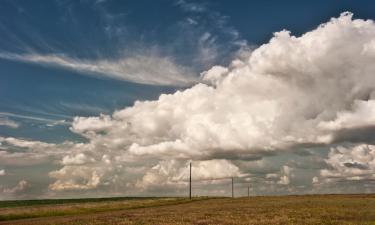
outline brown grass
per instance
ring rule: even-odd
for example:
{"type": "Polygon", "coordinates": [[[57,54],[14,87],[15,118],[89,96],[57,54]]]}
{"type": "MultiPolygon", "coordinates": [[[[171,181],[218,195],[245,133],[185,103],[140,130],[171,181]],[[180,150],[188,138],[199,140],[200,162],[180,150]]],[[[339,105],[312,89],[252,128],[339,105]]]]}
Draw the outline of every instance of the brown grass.
{"type": "MultiPolygon", "coordinates": [[[[190,200],[183,198],[138,198],[119,200],[117,199],[113,200],[109,198],[107,201],[95,201],[98,199],[81,199],[85,202],[73,202],[53,204],[48,203],[49,200],[43,200],[42,204],[22,204],[23,200],[17,205],[24,205],[20,207],[15,207],[14,204],[3,204],[0,208],[0,221],[4,221],[22,219],[28,218],[47,217],[77,215],[119,210],[160,206],[173,204],[173,205],[190,202],[190,200]]],[[[198,201],[207,198],[198,198],[193,201],[198,201]]]]}
{"type": "Polygon", "coordinates": [[[82,215],[55,217],[33,219],[18,221],[11,221],[11,224],[198,224],[202,225],[215,224],[328,224],[375,224],[375,195],[316,195],[314,196],[297,196],[263,197],[239,198],[234,199],[228,198],[204,200],[173,205],[157,206],[146,208],[131,209],[82,215]]]}

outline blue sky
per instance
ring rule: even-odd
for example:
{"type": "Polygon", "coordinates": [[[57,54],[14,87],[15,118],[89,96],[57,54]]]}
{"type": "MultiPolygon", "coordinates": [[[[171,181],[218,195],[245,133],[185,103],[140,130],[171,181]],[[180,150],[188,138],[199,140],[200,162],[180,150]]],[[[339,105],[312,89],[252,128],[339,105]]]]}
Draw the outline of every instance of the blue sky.
{"type": "MultiPolygon", "coordinates": [[[[352,11],[357,18],[374,18],[374,5],[367,1],[317,1],[311,2],[289,1],[285,2],[275,1],[239,1],[235,4],[225,1],[188,2],[183,6],[176,1],[163,0],[154,2],[144,1],[39,1],[34,2],[24,1],[3,1],[0,7],[0,48],[2,53],[19,54],[52,54],[65,55],[79,59],[115,59],[137,52],[141,54],[155,54],[171,58],[189,69],[194,76],[216,64],[227,64],[233,54],[245,43],[256,46],[267,42],[272,36],[274,32],[286,29],[298,36],[344,11],[352,11]],[[200,45],[215,52],[211,59],[201,60],[200,45]],[[211,35],[214,43],[198,44],[199,40],[208,31],[211,35]],[[190,20],[200,24],[190,24],[190,20]],[[228,35],[228,31],[237,33],[228,35]]],[[[1,59],[0,108],[3,115],[21,123],[23,129],[1,128],[0,135],[35,138],[54,142],[74,138],[65,125],[46,128],[44,120],[34,120],[22,117],[33,117],[50,120],[70,120],[75,116],[87,116],[108,113],[132,104],[135,100],[154,99],[161,93],[169,93],[180,87],[149,85],[142,85],[124,80],[114,80],[104,76],[88,77],[82,72],[50,66],[32,64],[13,60],[1,59]]]]}
{"type": "MultiPolygon", "coordinates": [[[[66,143],[97,143],[85,128],[75,128],[73,124],[79,118],[106,120],[103,115],[112,115],[108,123],[117,126],[112,120],[116,118],[114,113],[134,105],[136,101],[157,100],[161,94],[171,94],[187,90],[204,81],[204,71],[208,71],[215,65],[231,68],[237,67],[229,64],[238,57],[245,63],[251,52],[268,43],[277,31],[287,30],[298,37],[339,16],[346,11],[353,13],[352,19],[375,19],[375,5],[370,1],[234,1],[204,1],[170,0],[149,1],[83,0],[78,1],[62,0],[43,0],[31,1],[3,0],[0,4],[0,136],[3,140],[0,149],[8,154],[3,160],[17,156],[12,154],[19,152],[25,153],[37,151],[28,145],[20,146],[5,138],[58,145],[50,148],[64,149],[63,153],[53,156],[41,163],[37,162],[27,165],[23,163],[8,163],[0,166],[0,189],[4,194],[0,198],[75,196],[74,188],[61,192],[56,187],[65,181],[60,175],[53,175],[53,171],[66,168],[65,161],[82,153],[68,150],[66,143]],[[19,180],[26,180],[31,188],[22,195],[13,195],[12,187],[17,187],[19,180]],[[43,171],[44,178],[37,178],[38,171],[43,171]]],[[[279,184],[290,183],[291,172],[299,169],[286,169],[285,164],[292,168],[289,158],[297,165],[307,159],[290,151],[284,154],[273,154],[269,157],[255,151],[249,158],[262,158],[268,166],[275,160],[279,168],[264,168],[259,174],[277,177],[279,184]]],[[[302,151],[311,155],[310,161],[327,155],[333,145],[318,145],[302,151]],[[312,153],[314,148],[321,149],[312,153]]],[[[208,156],[198,158],[196,163],[206,168],[212,164],[203,160],[231,160],[231,157],[222,152],[226,157],[208,156]]],[[[162,166],[165,159],[149,156],[145,162],[134,160],[146,167],[157,165],[162,166]]],[[[85,187],[71,185],[81,190],[88,190],[87,195],[105,190],[105,186],[88,185],[88,180],[85,187]]],[[[258,173],[253,165],[241,167],[242,160],[233,162],[244,174],[258,173]]],[[[295,173],[308,174],[309,180],[323,169],[319,167],[295,173]]],[[[194,155],[183,159],[176,155],[177,165],[198,156],[194,155]]],[[[159,189],[146,190],[140,194],[161,194],[159,189]]],[[[308,181],[301,179],[295,182],[295,187],[304,185],[308,181]]],[[[276,190],[259,190],[253,193],[278,193],[276,190]]],[[[143,142],[126,143],[126,149],[143,142]]],[[[156,134],[154,140],[171,138],[156,134]]],[[[352,142],[344,139],[345,147],[352,147],[352,142]]],[[[124,181],[114,184],[120,187],[128,183],[124,181]]],[[[205,99],[206,91],[196,97],[205,99]]],[[[142,175],[129,175],[141,180],[142,175]]],[[[95,173],[100,173],[100,167],[95,167],[95,173]]],[[[124,194],[110,189],[112,194],[124,194]]],[[[350,108],[346,106],[334,113],[350,108]]],[[[140,109],[139,114],[145,113],[145,109],[140,109]]],[[[324,158],[318,162],[324,164],[324,158]]],[[[96,161],[99,156],[92,156],[96,161]]],[[[123,136],[131,136],[125,132],[123,136]]],[[[280,193],[286,193],[285,188],[280,193]]],[[[346,42],[347,47],[352,43],[346,42]]]]}

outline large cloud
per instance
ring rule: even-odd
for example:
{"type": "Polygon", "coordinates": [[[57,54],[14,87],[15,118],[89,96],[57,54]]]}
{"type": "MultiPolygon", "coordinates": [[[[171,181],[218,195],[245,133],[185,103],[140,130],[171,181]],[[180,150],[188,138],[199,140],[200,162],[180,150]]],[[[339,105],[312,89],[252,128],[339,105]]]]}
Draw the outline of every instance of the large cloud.
{"type": "Polygon", "coordinates": [[[189,89],[168,95],[161,95],[157,101],[136,102],[134,106],[116,112],[110,117],[105,115],[95,118],[76,118],[73,123],[72,131],[83,135],[98,143],[120,146],[135,155],[161,155],[186,158],[195,157],[199,158],[212,156],[219,152],[251,154],[260,151],[273,151],[290,147],[294,145],[312,143],[322,144],[331,142],[336,128],[345,128],[343,124],[373,125],[373,119],[362,119],[362,108],[371,106],[375,81],[374,77],[375,67],[372,62],[375,58],[375,26],[372,21],[352,20],[350,13],[345,13],[301,37],[292,37],[288,31],[277,32],[270,42],[253,51],[249,58],[242,60],[236,60],[227,68],[217,66],[204,73],[202,78],[213,85],[199,84],[189,89]]]}
{"type": "MultiPolygon", "coordinates": [[[[277,32],[269,42],[233,61],[228,67],[216,66],[202,74],[202,82],[188,89],[167,95],[161,95],[157,101],[137,101],[133,106],[115,112],[111,115],[101,115],[97,117],[75,117],[70,130],[88,139],[86,143],[70,144],[69,153],[61,158],[61,169],[51,172],[50,176],[56,180],[49,187],[53,190],[95,189],[101,187],[115,187],[124,183],[130,188],[146,189],[184,180],[185,163],[190,159],[199,164],[197,177],[215,177],[223,173],[227,176],[237,176],[246,173],[240,162],[231,160],[251,160],[292,150],[306,155],[305,149],[314,146],[327,146],[341,142],[372,142],[372,135],[367,135],[359,140],[354,131],[364,129],[367,133],[373,130],[375,120],[373,116],[375,96],[375,23],[370,20],[352,19],[351,13],[344,13],[338,18],[334,18],[314,30],[299,37],[292,36],[288,31],[277,32]]],[[[265,175],[267,179],[274,179],[273,184],[285,187],[290,186],[298,173],[290,166],[282,166],[279,174],[265,175]]],[[[337,176],[346,176],[349,170],[334,164],[334,159],[353,157],[350,152],[336,158],[331,155],[326,163],[332,165],[333,170],[322,172],[321,178],[333,173],[337,176]]],[[[345,167],[354,171],[366,169],[373,171],[371,166],[361,161],[347,161],[345,167]]],[[[319,178],[315,177],[313,183],[319,183],[319,178]]],[[[56,147],[66,149],[63,144],[56,147]]]]}

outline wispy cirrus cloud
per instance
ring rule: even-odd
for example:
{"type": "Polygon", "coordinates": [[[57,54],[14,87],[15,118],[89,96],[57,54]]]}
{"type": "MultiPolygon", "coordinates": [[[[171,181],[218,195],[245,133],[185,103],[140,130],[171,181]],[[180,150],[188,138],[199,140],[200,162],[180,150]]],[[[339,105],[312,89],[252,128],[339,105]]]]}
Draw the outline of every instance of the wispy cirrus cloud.
{"type": "MultiPolygon", "coordinates": [[[[199,81],[198,71],[205,70],[215,64],[220,63],[231,57],[230,55],[246,45],[246,41],[241,38],[238,31],[228,24],[228,18],[217,11],[208,3],[180,0],[174,3],[174,8],[186,14],[183,19],[171,24],[162,24],[167,28],[160,33],[167,32],[167,45],[161,39],[160,44],[153,36],[153,31],[143,33],[134,40],[129,36],[129,32],[136,33],[137,29],[124,22],[126,13],[118,14],[105,7],[105,1],[98,1],[94,4],[88,3],[86,4],[102,22],[98,29],[104,40],[111,44],[105,47],[106,51],[100,50],[100,44],[95,47],[90,46],[83,48],[84,44],[78,45],[62,43],[58,40],[52,40],[47,36],[34,30],[26,35],[30,40],[25,41],[23,37],[16,34],[11,30],[1,27],[8,38],[10,49],[6,48],[0,49],[0,59],[16,61],[66,69],[85,75],[101,78],[122,80],[136,83],[152,85],[189,87],[199,81]],[[153,37],[151,40],[143,40],[143,36],[153,37]],[[76,57],[83,52],[86,57],[76,57]],[[125,56],[123,52],[134,52],[125,56]],[[160,51],[154,52],[155,47],[160,51]]],[[[69,27],[78,28],[70,33],[80,32],[84,25],[78,21],[79,13],[77,8],[80,4],[57,5],[63,9],[62,20],[70,22],[69,27]]],[[[75,43],[80,43],[80,38],[75,43]]]]}
{"type": "Polygon", "coordinates": [[[7,118],[1,118],[0,116],[0,126],[4,126],[12,128],[17,128],[21,125],[15,121],[11,120],[7,118]]]}
{"type": "Polygon", "coordinates": [[[199,13],[207,11],[207,9],[206,5],[201,3],[191,2],[183,0],[178,0],[175,4],[185,11],[188,12],[194,12],[199,13]]]}
{"type": "MultiPolygon", "coordinates": [[[[0,116],[14,118],[29,120],[42,122],[45,123],[52,125],[66,125],[71,124],[65,120],[61,119],[62,120],[50,119],[41,117],[25,115],[12,113],[6,112],[0,112],[0,116]]],[[[21,125],[20,124],[12,120],[8,119],[0,118],[0,125],[8,126],[13,128],[17,128],[21,125]]]]}
{"type": "Polygon", "coordinates": [[[60,54],[44,54],[30,53],[25,54],[5,53],[0,53],[0,58],[10,60],[49,66],[59,67],[79,72],[83,74],[99,77],[115,79],[133,82],[142,84],[157,85],[184,86],[189,86],[197,81],[197,76],[187,68],[177,64],[169,57],[154,55],[138,55],[111,60],[105,59],[92,60],[75,58],[60,54]]]}

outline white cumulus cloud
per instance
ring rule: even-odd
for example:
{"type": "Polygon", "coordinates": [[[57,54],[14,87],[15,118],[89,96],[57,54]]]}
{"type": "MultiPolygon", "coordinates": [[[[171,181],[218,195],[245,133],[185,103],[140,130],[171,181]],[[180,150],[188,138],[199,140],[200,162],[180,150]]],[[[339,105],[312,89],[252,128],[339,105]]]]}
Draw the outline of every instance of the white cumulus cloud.
{"type": "Polygon", "coordinates": [[[17,185],[11,188],[5,188],[1,191],[3,191],[3,193],[8,194],[15,194],[23,192],[29,187],[29,183],[25,180],[20,180],[17,185]]]}
{"type": "MultiPolygon", "coordinates": [[[[136,102],[134,106],[117,111],[111,116],[103,116],[96,118],[77,117],[73,122],[72,131],[105,143],[110,146],[115,140],[134,155],[167,155],[175,157],[209,157],[218,153],[233,152],[248,154],[264,151],[271,151],[288,148],[294,145],[310,143],[324,144],[331,141],[332,131],[320,124],[336,122],[343,113],[349,110],[357,110],[356,102],[367,100],[375,88],[375,80],[373,76],[375,69],[371,61],[375,59],[369,52],[368,44],[375,40],[375,26],[372,21],[352,20],[351,14],[345,13],[340,16],[299,37],[292,36],[288,31],[277,32],[270,42],[253,51],[248,58],[239,62],[238,60],[227,68],[215,67],[204,73],[203,79],[216,85],[198,84],[189,89],[166,95],[161,95],[157,101],[136,102]]],[[[365,121],[365,125],[372,124],[372,121],[365,121]]]]}
{"type": "Polygon", "coordinates": [[[343,180],[350,181],[358,181],[375,180],[375,145],[360,144],[352,148],[342,147],[341,146],[334,148],[332,148],[326,161],[330,168],[321,170],[320,174],[324,181],[330,182],[331,181],[343,180]]]}

